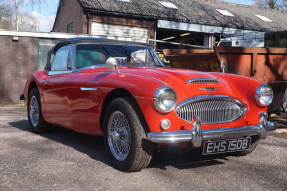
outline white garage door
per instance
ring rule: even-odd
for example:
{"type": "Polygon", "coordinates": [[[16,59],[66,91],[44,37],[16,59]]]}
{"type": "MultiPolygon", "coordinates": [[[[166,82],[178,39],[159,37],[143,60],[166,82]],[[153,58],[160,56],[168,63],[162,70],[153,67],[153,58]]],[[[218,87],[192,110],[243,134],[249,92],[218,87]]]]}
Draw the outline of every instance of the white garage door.
{"type": "Polygon", "coordinates": [[[96,22],[92,22],[92,35],[97,35],[105,37],[118,37],[118,39],[131,40],[137,42],[142,42],[147,43],[148,34],[148,30],[147,28],[137,27],[127,26],[111,24],[101,23],[96,22]]]}

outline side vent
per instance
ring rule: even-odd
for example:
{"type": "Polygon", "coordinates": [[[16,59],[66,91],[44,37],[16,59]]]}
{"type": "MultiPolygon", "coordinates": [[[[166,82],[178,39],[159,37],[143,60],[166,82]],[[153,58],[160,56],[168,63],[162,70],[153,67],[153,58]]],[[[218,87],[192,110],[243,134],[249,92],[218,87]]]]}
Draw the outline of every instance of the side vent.
{"type": "Polygon", "coordinates": [[[219,83],[219,80],[215,78],[195,78],[191,79],[184,81],[188,84],[204,83],[219,83]]]}

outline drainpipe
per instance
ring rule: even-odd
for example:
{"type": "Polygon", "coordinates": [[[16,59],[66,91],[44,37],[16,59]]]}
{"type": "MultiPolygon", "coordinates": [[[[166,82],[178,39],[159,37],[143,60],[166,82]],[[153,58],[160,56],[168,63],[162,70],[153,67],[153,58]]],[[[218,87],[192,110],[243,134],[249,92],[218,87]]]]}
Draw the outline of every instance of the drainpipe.
{"type": "Polygon", "coordinates": [[[88,12],[86,12],[87,28],[87,34],[91,33],[90,32],[90,25],[89,27],[90,22],[89,24],[90,18],[90,13],[88,12]]]}

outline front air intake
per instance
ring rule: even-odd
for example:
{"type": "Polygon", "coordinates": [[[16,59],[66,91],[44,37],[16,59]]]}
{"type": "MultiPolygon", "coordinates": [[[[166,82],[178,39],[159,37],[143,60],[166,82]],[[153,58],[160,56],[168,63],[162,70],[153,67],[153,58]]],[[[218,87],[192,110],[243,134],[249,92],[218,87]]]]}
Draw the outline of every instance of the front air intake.
{"type": "Polygon", "coordinates": [[[184,81],[188,84],[204,83],[219,83],[219,80],[215,78],[195,78],[191,79],[184,81]]]}
{"type": "Polygon", "coordinates": [[[240,118],[245,114],[246,110],[242,103],[239,101],[230,97],[221,95],[207,95],[205,96],[200,96],[192,98],[185,100],[178,105],[176,109],[177,115],[182,119],[189,122],[192,122],[193,116],[200,116],[202,124],[215,124],[226,123],[234,121],[240,118]]]}

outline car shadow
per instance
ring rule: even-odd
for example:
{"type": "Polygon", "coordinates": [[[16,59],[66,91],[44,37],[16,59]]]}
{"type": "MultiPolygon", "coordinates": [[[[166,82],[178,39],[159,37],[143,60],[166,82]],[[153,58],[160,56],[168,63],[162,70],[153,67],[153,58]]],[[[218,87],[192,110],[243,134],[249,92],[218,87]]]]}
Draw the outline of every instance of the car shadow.
{"type": "MultiPolygon", "coordinates": [[[[88,135],[76,132],[59,126],[53,125],[53,127],[51,131],[47,133],[37,134],[39,135],[50,140],[52,140],[67,146],[73,148],[78,151],[87,155],[91,158],[95,160],[99,161],[110,166],[111,166],[105,152],[104,144],[103,139],[101,136],[96,136],[88,135]]],[[[20,120],[22,121],[13,122],[9,122],[8,124],[23,131],[25,131],[33,133],[30,128],[28,120],[20,120]]]]}
{"type": "MultiPolygon", "coordinates": [[[[105,151],[104,145],[103,138],[99,136],[94,136],[83,134],[67,129],[54,125],[52,131],[48,133],[38,134],[43,137],[73,148],[78,151],[87,155],[94,160],[99,161],[107,165],[111,166],[105,151]]],[[[187,153],[180,154],[176,154],[167,150],[160,150],[159,152],[155,152],[153,158],[151,162],[147,168],[156,168],[166,170],[168,166],[172,166],[178,169],[184,169],[197,168],[214,165],[219,165],[224,164],[223,160],[228,160],[227,157],[231,155],[226,154],[210,155],[202,155],[202,149],[195,149],[187,153]]],[[[28,120],[22,120],[15,122],[9,122],[8,124],[23,131],[31,132],[29,125],[28,120]]]]}
{"type": "Polygon", "coordinates": [[[224,164],[224,161],[228,161],[230,159],[226,158],[232,155],[228,154],[224,154],[206,155],[202,155],[202,149],[192,149],[192,150],[186,153],[177,154],[177,153],[165,151],[160,151],[154,154],[151,162],[148,168],[158,168],[163,170],[167,170],[168,165],[178,169],[188,169],[204,167],[208,166],[219,165],[224,164]]]}

